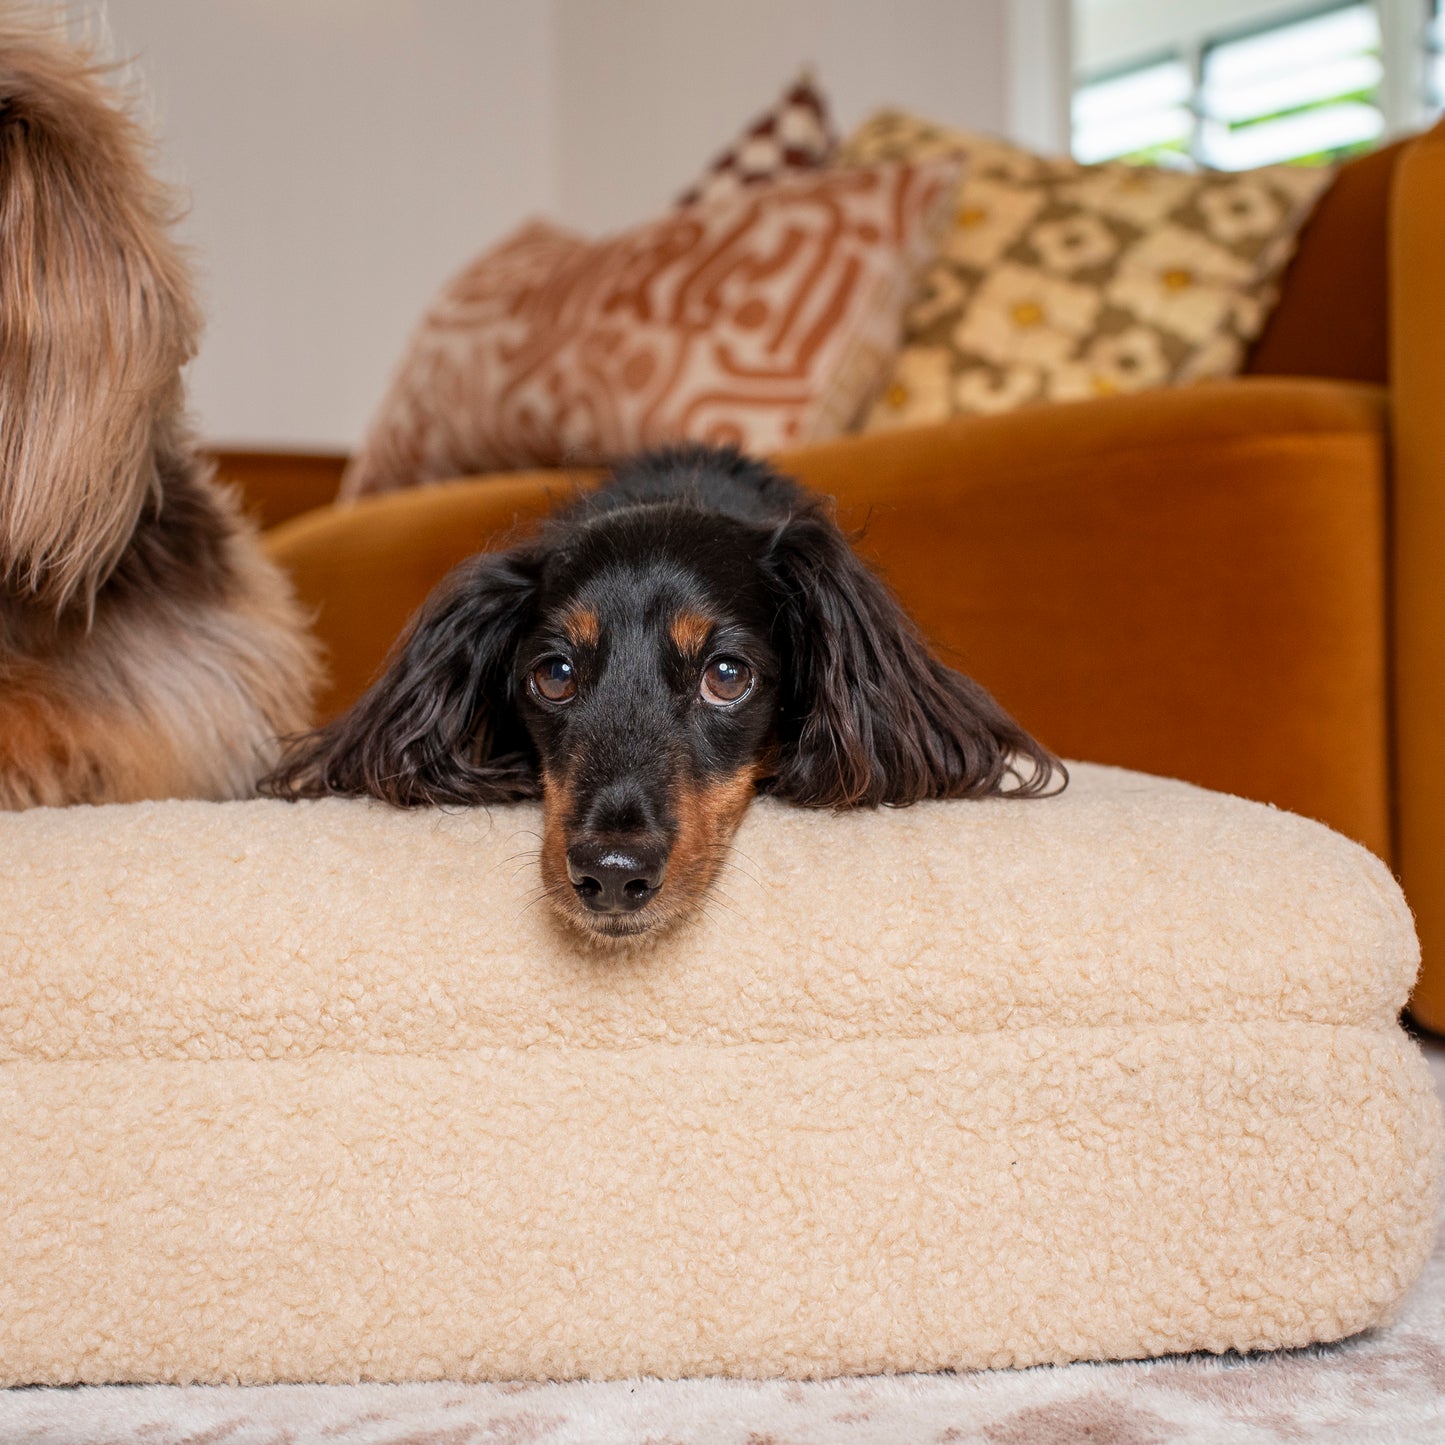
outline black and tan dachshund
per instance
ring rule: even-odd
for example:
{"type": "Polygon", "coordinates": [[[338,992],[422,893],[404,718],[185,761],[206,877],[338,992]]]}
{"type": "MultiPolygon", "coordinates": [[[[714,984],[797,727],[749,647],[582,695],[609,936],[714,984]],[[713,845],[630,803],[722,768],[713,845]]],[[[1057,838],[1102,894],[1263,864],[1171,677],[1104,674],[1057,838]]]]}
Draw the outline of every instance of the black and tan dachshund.
{"type": "Polygon", "coordinates": [[[297,741],[266,787],[277,796],[369,795],[402,807],[486,804],[541,797],[545,816],[540,866],[547,896],[563,916],[599,939],[635,937],[694,911],[714,878],[750,799],[759,791],[800,806],[838,809],[990,795],[1038,796],[1067,778],[1060,763],[1021,729],[976,682],[936,661],[885,586],[854,556],[826,501],[736,450],[687,445],[645,454],[618,467],[604,485],[553,518],[539,538],[505,552],[475,556],[454,570],[429,598],[380,678],[346,715],[297,741]]]}

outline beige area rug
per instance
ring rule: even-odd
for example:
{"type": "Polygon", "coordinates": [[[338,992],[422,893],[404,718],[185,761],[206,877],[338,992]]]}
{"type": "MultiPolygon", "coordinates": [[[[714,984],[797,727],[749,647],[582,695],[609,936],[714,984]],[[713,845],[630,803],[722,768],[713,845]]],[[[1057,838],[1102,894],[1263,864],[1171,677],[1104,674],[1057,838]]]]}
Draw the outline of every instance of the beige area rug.
{"type": "MultiPolygon", "coordinates": [[[[215,1387],[93,1387],[0,1391],[0,1445],[309,1445],[644,1445],[1026,1445],[1247,1445],[1304,1442],[1332,1445],[1404,1445],[1445,1440],[1445,1236],[1443,1231],[1424,1274],[1393,1325],[1337,1345],[1256,1357],[1191,1357],[967,1375],[873,1377],[817,1383],[641,1380],[606,1384],[215,1387]]],[[[1445,1045],[1427,1047],[1440,1091],[1445,1098],[1445,1045]]]]}

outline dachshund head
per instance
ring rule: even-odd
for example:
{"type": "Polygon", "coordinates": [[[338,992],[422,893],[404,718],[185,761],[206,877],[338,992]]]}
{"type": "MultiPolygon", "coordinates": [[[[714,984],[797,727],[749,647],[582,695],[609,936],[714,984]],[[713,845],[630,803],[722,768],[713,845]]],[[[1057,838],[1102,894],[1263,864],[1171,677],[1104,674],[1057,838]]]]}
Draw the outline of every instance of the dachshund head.
{"type": "Polygon", "coordinates": [[[856,558],[822,502],[734,452],[692,448],[650,455],[617,472],[613,484],[561,517],[534,544],[469,559],[430,597],[377,683],[343,718],[296,742],[266,789],[280,796],[371,795],[400,806],[485,804],[541,796],[544,820],[540,862],[545,893],[562,916],[597,938],[616,939],[642,934],[691,914],[707,893],[748,803],[760,790],[801,806],[837,808],[1044,791],[1064,775],[1060,764],[1016,725],[979,685],[935,660],[884,585],[856,558]]]}

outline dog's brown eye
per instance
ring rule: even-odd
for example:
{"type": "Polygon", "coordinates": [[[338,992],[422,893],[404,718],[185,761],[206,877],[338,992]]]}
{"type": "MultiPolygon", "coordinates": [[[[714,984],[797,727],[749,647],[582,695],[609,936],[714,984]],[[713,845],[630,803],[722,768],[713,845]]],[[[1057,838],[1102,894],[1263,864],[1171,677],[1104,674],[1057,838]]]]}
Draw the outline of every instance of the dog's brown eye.
{"type": "Polygon", "coordinates": [[[545,660],[536,667],[530,677],[534,692],[544,700],[555,703],[568,702],[576,693],[575,671],[571,663],[559,656],[545,660]]]}
{"type": "Polygon", "coordinates": [[[753,670],[745,663],[735,658],[719,658],[710,663],[703,675],[700,691],[703,700],[714,705],[724,705],[738,702],[751,690],[753,682],[753,670]]]}

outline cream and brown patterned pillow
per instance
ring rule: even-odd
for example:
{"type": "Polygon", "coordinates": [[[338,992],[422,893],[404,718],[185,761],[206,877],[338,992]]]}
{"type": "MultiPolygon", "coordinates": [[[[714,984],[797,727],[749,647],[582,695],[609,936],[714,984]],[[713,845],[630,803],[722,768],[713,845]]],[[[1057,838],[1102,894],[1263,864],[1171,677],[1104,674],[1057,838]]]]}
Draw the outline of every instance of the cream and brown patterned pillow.
{"type": "Polygon", "coordinates": [[[940,128],[894,110],[873,116],[842,148],[837,163],[851,165],[957,156],[969,161],[952,229],[907,311],[903,349],[863,429],[874,430],[941,420],[952,415],[1000,411],[1031,402],[1078,399],[1236,373],[1277,298],[1279,279],[1294,249],[1297,232],[1333,176],[1331,169],[1275,166],[1244,173],[1190,173],[1115,163],[1089,166],[1040,156],[985,136],[940,128]]]}
{"type": "Polygon", "coordinates": [[[597,242],[536,222],[472,263],[448,285],[422,320],[363,445],[342,482],[343,498],[494,469],[602,462],[633,450],[675,440],[729,442],[756,453],[834,436],[858,423],[897,351],[902,313],[951,218],[961,166],[952,159],[837,170],[738,191],[728,199],[686,207],[620,235],[597,242]]]}

